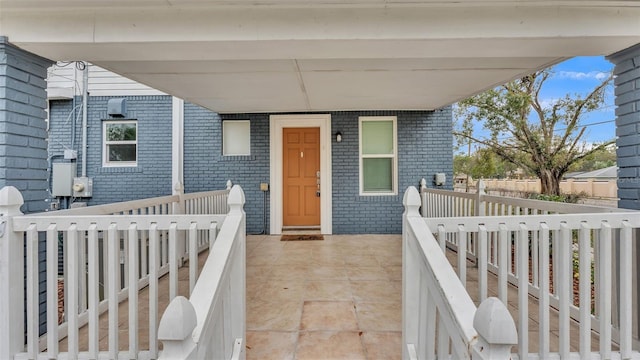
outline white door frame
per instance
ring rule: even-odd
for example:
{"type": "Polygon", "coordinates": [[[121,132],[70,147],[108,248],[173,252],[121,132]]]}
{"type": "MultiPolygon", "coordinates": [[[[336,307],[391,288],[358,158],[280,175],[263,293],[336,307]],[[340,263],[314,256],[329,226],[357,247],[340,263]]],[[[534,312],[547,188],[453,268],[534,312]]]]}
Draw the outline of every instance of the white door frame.
{"type": "Polygon", "coordinates": [[[331,114],[300,114],[298,115],[270,115],[270,182],[271,186],[270,209],[270,234],[281,234],[283,223],[283,181],[282,177],[283,169],[283,155],[282,136],[284,128],[295,128],[316,127],[320,128],[320,170],[321,174],[320,183],[321,196],[320,201],[320,222],[322,234],[332,234],[332,199],[331,148],[332,144],[331,127],[331,114]]]}

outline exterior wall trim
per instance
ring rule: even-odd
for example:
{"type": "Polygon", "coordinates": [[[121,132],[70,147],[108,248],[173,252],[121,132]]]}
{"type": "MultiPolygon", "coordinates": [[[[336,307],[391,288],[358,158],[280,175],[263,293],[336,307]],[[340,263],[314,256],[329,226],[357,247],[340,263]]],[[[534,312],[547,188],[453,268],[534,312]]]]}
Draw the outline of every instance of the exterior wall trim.
{"type": "Polygon", "coordinates": [[[172,193],[175,194],[179,191],[175,188],[179,183],[181,188],[184,186],[184,100],[176,97],[172,97],[172,185],[172,193]]]}
{"type": "Polygon", "coordinates": [[[283,199],[282,162],[283,151],[282,146],[282,129],[290,127],[320,127],[320,149],[321,195],[321,234],[332,234],[332,177],[331,154],[332,139],[331,130],[331,114],[298,114],[296,115],[270,115],[270,176],[271,190],[270,213],[270,234],[282,234],[283,214],[282,197],[283,199]]]}

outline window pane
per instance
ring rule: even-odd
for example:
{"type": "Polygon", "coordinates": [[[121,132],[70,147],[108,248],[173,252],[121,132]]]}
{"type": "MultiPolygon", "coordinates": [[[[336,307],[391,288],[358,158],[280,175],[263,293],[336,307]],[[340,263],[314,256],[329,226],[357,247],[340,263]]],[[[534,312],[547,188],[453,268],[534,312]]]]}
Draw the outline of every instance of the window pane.
{"type": "Polygon", "coordinates": [[[250,121],[225,121],[223,124],[223,155],[250,155],[250,121]]]}
{"type": "Polygon", "coordinates": [[[389,154],[393,153],[393,121],[362,121],[362,154],[389,154]]]}
{"type": "Polygon", "coordinates": [[[389,158],[365,158],[363,161],[363,192],[380,192],[382,191],[389,192],[393,191],[392,174],[392,163],[393,159],[389,158]]]}
{"type": "Polygon", "coordinates": [[[136,144],[121,144],[115,145],[111,144],[113,145],[108,145],[108,162],[136,162],[136,144]]]}
{"type": "Polygon", "coordinates": [[[116,123],[114,124],[106,124],[107,132],[107,141],[136,141],[136,124],[130,123],[116,123]]]}

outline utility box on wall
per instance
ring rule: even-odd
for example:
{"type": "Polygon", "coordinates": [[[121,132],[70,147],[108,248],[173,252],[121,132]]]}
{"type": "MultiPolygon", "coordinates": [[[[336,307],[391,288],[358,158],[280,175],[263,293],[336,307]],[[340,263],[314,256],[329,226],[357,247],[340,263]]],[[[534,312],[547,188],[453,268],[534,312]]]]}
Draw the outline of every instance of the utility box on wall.
{"type": "Polygon", "coordinates": [[[76,176],[76,163],[66,162],[57,162],[52,164],[52,196],[57,197],[69,197],[73,194],[72,190],[74,177],[76,176]]]}
{"type": "Polygon", "coordinates": [[[73,196],[78,198],[79,197],[92,197],[93,178],[84,177],[77,177],[73,179],[73,196]]]}

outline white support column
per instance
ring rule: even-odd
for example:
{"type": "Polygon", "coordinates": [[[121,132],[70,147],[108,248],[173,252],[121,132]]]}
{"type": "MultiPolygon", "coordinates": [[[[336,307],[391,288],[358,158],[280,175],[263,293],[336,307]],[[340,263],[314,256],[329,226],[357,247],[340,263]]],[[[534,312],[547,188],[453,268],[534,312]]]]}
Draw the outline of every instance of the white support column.
{"type": "Polygon", "coordinates": [[[184,184],[184,100],[173,96],[172,103],[172,183],[171,181],[173,194],[176,194],[176,183],[184,184]]]}
{"type": "Polygon", "coordinates": [[[0,189],[0,359],[12,359],[16,353],[24,351],[24,296],[23,249],[24,245],[22,233],[14,233],[12,220],[14,216],[22,215],[20,208],[24,204],[23,197],[13,185],[0,189]]]}

